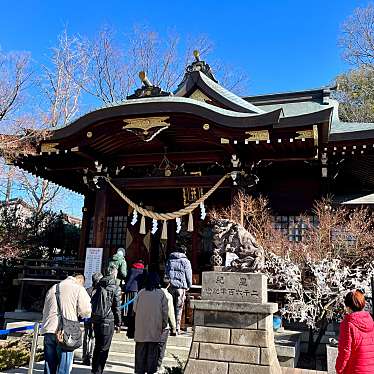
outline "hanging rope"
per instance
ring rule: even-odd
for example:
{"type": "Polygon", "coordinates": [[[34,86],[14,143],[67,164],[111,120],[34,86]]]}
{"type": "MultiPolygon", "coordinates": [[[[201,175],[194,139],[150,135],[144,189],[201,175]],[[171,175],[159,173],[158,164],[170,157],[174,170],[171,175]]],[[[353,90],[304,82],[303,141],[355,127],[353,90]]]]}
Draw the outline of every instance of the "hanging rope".
{"type": "Polygon", "coordinates": [[[105,178],[108,183],[126,203],[139,213],[144,216],[156,220],[172,220],[183,216],[189,214],[217,190],[224,181],[231,176],[231,173],[228,173],[221,178],[213,187],[197,200],[186,207],[174,212],[168,213],[157,213],[143,208],[135,203],[130,199],[110,181],[110,179],[106,177],[105,178]]]}

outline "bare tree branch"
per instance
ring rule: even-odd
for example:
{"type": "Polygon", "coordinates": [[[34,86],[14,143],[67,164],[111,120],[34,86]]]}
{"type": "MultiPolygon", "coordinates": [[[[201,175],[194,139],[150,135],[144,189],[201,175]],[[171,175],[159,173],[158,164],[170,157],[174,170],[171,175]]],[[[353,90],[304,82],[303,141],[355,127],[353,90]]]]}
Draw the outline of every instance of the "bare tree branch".
{"type": "Polygon", "coordinates": [[[353,15],[349,17],[342,27],[343,34],[340,40],[340,44],[344,48],[343,57],[348,61],[357,66],[363,65],[368,67],[373,68],[374,64],[374,8],[373,4],[369,4],[366,8],[358,8],[354,11],[353,15]]]}
{"type": "Polygon", "coordinates": [[[40,84],[41,89],[47,101],[44,110],[44,121],[48,127],[64,126],[78,113],[82,88],[73,78],[78,76],[84,81],[87,67],[87,62],[82,51],[82,42],[78,36],[69,36],[65,29],[59,37],[57,47],[53,48],[50,63],[42,66],[43,74],[40,84]]]}

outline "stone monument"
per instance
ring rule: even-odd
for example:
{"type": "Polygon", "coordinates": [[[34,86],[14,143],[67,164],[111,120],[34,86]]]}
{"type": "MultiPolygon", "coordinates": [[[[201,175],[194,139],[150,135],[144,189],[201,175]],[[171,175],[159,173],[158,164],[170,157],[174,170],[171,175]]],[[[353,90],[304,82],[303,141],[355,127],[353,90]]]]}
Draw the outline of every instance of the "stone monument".
{"type": "Polygon", "coordinates": [[[204,272],[202,276],[202,299],[192,301],[192,307],[194,311],[194,334],[188,361],[184,373],[189,374],[205,373],[216,374],[279,374],[281,370],[275,350],[273,328],[273,313],[279,309],[277,304],[267,302],[267,280],[265,275],[258,273],[214,272],[204,272]]]}

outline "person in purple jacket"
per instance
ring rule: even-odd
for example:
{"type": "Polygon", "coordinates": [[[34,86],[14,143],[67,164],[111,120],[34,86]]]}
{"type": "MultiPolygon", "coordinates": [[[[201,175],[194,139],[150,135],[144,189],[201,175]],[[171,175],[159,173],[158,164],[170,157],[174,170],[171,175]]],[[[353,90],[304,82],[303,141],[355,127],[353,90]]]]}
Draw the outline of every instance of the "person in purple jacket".
{"type": "Polygon", "coordinates": [[[192,269],[191,264],[186,255],[187,249],[185,246],[181,245],[175,251],[171,253],[167,261],[165,271],[165,276],[170,279],[171,286],[169,287],[169,291],[173,297],[173,302],[175,311],[176,327],[177,334],[180,334],[180,327],[184,304],[185,303],[186,293],[192,284],[192,269]]]}

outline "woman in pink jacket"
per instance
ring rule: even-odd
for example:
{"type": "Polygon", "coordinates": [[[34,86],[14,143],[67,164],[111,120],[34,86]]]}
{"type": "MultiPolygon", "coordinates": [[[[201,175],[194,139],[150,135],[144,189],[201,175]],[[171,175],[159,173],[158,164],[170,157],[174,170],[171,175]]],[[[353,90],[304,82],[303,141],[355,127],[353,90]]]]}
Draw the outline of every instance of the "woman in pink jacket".
{"type": "Polygon", "coordinates": [[[363,310],[365,306],[365,298],[363,292],[356,290],[348,293],[345,297],[344,301],[347,313],[340,325],[340,331],[338,349],[338,356],[336,362],[336,374],[374,374],[374,325],[373,320],[370,314],[363,310]]]}

